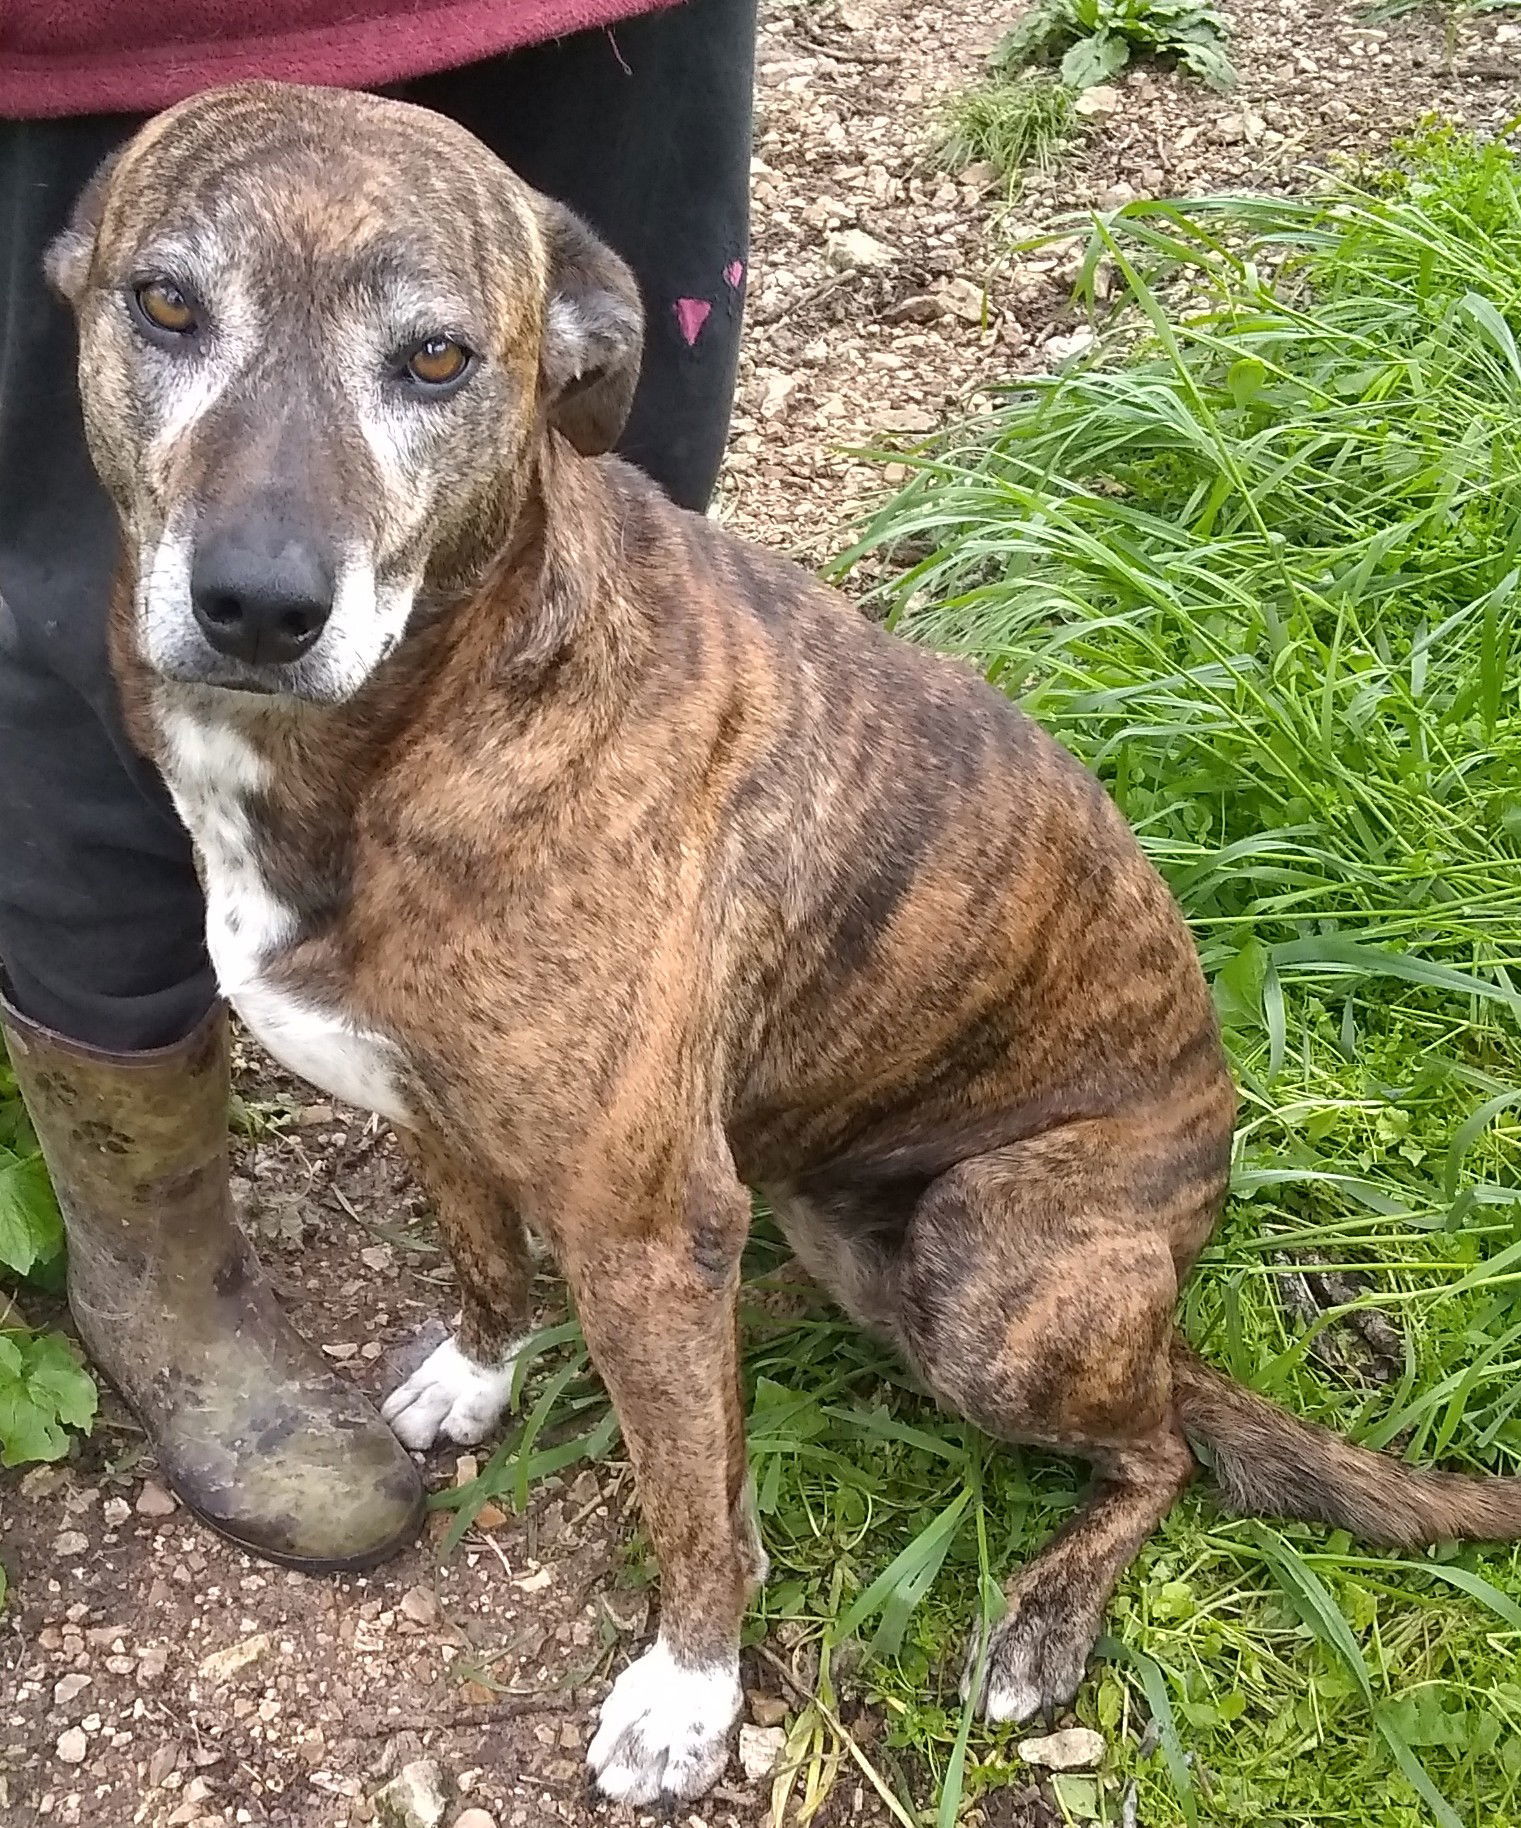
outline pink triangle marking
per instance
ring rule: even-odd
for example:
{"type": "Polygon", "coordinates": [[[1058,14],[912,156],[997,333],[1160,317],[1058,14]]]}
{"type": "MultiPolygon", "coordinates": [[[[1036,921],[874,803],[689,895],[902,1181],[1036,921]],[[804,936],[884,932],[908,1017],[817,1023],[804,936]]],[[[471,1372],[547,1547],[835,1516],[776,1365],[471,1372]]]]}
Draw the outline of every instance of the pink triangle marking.
{"type": "Polygon", "coordinates": [[[725,267],[723,277],[731,289],[738,289],[744,276],[745,268],[744,263],[739,260],[735,260],[725,267]]]}
{"type": "Polygon", "coordinates": [[[680,331],[688,346],[693,346],[711,312],[711,301],[684,297],[676,300],[673,307],[680,331]]]}

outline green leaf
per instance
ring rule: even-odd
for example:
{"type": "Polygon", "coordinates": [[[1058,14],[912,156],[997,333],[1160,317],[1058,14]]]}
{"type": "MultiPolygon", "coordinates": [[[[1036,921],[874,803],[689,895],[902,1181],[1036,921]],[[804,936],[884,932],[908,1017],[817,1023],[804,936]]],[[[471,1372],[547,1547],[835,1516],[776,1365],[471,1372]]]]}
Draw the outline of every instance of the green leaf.
{"type": "Polygon", "coordinates": [[[1092,1777],[1067,1773],[1054,1776],[1051,1781],[1052,1788],[1070,1818],[1077,1821],[1094,1822],[1101,1820],[1100,1793],[1097,1780],[1092,1777]]]}
{"type": "Polygon", "coordinates": [[[1266,382],[1268,370],[1261,361],[1254,357],[1242,357],[1231,364],[1226,375],[1226,385],[1237,408],[1244,407],[1258,396],[1266,382]]]}
{"type": "Polygon", "coordinates": [[[1083,90],[1103,82],[1124,67],[1129,58],[1130,48],[1125,39],[1117,35],[1101,32],[1076,42],[1062,58],[1060,69],[1062,78],[1072,89],[1083,90]]]}
{"type": "Polygon", "coordinates": [[[1178,1734],[1166,1676],[1160,1663],[1148,1653],[1119,1639],[1107,1635],[1098,1639],[1094,1648],[1095,1656],[1127,1665],[1136,1672],[1158,1731],[1161,1748],[1181,1811],[1190,1828],[1197,1828],[1198,1812],[1188,1760],[1178,1734]]]}
{"type": "Polygon", "coordinates": [[[1038,6],[1027,13],[1003,39],[993,53],[992,64],[995,69],[1006,70],[1034,61],[1048,54],[1067,34],[1067,28],[1056,7],[1038,6]]]}
{"type": "Polygon", "coordinates": [[[89,1432],[97,1409],[98,1393],[94,1380],[81,1364],[67,1341],[58,1333],[35,1335],[26,1354],[25,1378],[35,1401],[52,1403],[54,1415],[62,1423],[83,1432],[89,1432]]]}
{"type": "Polygon", "coordinates": [[[1202,78],[1210,87],[1222,92],[1229,92],[1236,86],[1237,76],[1233,66],[1218,45],[1201,42],[1188,42],[1179,49],[1178,60],[1183,66],[1202,78]]]}
{"type": "Polygon", "coordinates": [[[1521,996],[1492,982],[1421,957],[1360,943],[1333,935],[1320,935],[1309,938],[1284,942],[1271,948],[1271,959],[1276,966],[1292,965],[1356,971],[1369,976],[1387,976],[1504,1004],[1521,1014],[1521,996]]]}
{"type": "Polygon", "coordinates": [[[12,1467],[35,1461],[53,1461],[67,1453],[67,1435],[58,1424],[50,1399],[38,1401],[27,1382],[13,1378],[0,1377],[0,1465],[12,1467]]]}
{"type": "Polygon", "coordinates": [[[971,1490],[963,1490],[931,1524],[927,1526],[859,1596],[834,1625],[832,1637],[837,1642],[845,1640],[868,1618],[881,1607],[901,1584],[911,1580],[935,1557],[943,1558],[945,1550],[970,1501],[971,1490]]]}
{"type": "Polygon", "coordinates": [[[35,1266],[56,1256],[63,1246],[62,1221],[42,1157],[36,1154],[18,1158],[0,1151],[0,1266],[26,1276],[35,1266]]]}
{"type": "Polygon", "coordinates": [[[1373,1702],[1373,1690],[1365,1659],[1346,1619],[1323,1581],[1285,1539],[1261,1525],[1254,1530],[1266,1561],[1303,1620],[1327,1646],[1333,1650],[1354,1679],[1370,1706],[1373,1702]]]}

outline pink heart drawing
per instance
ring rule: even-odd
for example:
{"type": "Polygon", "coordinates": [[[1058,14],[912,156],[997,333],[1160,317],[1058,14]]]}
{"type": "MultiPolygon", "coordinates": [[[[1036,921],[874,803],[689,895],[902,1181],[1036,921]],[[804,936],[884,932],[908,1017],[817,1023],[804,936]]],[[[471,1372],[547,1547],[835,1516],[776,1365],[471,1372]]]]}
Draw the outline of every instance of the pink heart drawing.
{"type": "Polygon", "coordinates": [[[693,346],[711,312],[711,302],[707,300],[684,297],[676,300],[673,307],[679,330],[689,347],[693,346]]]}
{"type": "Polygon", "coordinates": [[[731,289],[737,290],[742,282],[745,271],[744,261],[734,260],[725,267],[723,277],[731,289]]]}

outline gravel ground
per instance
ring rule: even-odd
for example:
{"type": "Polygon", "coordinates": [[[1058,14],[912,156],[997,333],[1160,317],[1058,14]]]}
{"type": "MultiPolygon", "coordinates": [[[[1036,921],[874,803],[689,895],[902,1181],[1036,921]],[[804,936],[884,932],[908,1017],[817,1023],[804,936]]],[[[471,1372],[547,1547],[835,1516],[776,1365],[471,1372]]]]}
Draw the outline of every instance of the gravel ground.
{"type": "MultiPolygon", "coordinates": [[[[95,1434],[66,1465],[0,1476],[0,1555],[13,1585],[0,1625],[0,1819],[18,1824],[313,1828],[376,1820],[375,1792],[415,1760],[436,1759],[451,1794],[444,1821],[470,1828],[633,1820],[587,1800],[581,1768],[588,1716],[608,1673],[644,1629],[649,1599],[624,1570],[630,1482],[616,1466],[545,1486],[524,1518],[492,1513],[441,1566],[437,1534],[371,1577],[319,1582],[257,1565],[187,1519],[157,1481],[139,1432],[109,1395],[95,1434]]],[[[738,531],[817,563],[884,478],[849,447],[923,435],[996,378],[1049,365],[1079,322],[1066,303],[1071,253],[1011,258],[1007,231],[1141,195],[1302,186],[1317,161],[1373,153],[1430,110],[1488,128],[1521,110],[1521,27],[1493,13],[1465,30],[1454,72],[1443,71],[1441,25],[1433,10],[1375,29],[1347,6],[1266,0],[1234,5],[1240,90],[1227,98],[1155,69],[1128,73],[1062,173],[1029,184],[1011,211],[985,172],[938,172],[931,153],[942,98],[970,84],[1016,12],[962,0],[764,0],[750,318],[732,450],[718,510],[738,531]]],[[[241,1083],[256,1106],[279,1096],[296,1114],[287,1131],[242,1146],[239,1189],[266,1258],[299,1324],[370,1391],[386,1388],[388,1356],[451,1306],[448,1270],[414,1230],[420,1213],[388,1137],[247,1062],[241,1083]]],[[[730,1784],[682,1817],[690,1828],[730,1828],[767,1819],[760,1789],[732,1771],[730,1784]]],[[[1020,1828],[1054,1819],[1034,1792],[990,1803],[987,1828],[1020,1828]]],[[[877,1820],[871,1797],[845,1784],[818,1823],[877,1820]]],[[[783,1701],[757,1676],[750,1714],[773,1723],[783,1701]]],[[[470,1476],[474,1467],[437,1454],[428,1469],[437,1486],[470,1476]]]]}

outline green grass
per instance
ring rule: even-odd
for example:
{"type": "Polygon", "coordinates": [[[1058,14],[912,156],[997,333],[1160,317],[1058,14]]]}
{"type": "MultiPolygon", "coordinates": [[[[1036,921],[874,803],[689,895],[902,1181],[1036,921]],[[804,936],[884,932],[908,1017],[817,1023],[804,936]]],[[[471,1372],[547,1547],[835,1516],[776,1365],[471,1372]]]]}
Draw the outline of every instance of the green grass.
{"type": "MultiPolygon", "coordinates": [[[[1223,1226],[1185,1300],[1186,1330],[1207,1353],[1256,1387],[1364,1441],[1471,1468],[1521,1471],[1521,598],[1521,171],[1511,153],[1434,132],[1404,154],[1405,174],[1315,201],[1130,207],[1094,238],[1127,287],[1129,303],[1098,361],[1012,391],[997,412],[933,448],[857,549],[897,558],[882,604],[905,636],[966,654],[1100,771],[1187,909],[1217,995],[1244,1101],[1233,1194],[1223,1226]],[[1286,1295],[1292,1271],[1330,1265],[1361,1277],[1358,1303],[1390,1321],[1401,1347],[1390,1383],[1325,1370],[1286,1295]]],[[[1225,1519],[1203,1485],[1174,1511],[1124,1582],[1078,1714],[1110,1737],[1105,1770],[1060,1784],[1068,1818],[1121,1823],[1131,1791],[1140,1822],[1375,1828],[1521,1823],[1521,1552],[1468,1547],[1393,1558],[1321,1530],[1225,1519]]],[[[819,1699],[793,1726],[796,1780],[782,1820],[836,1783],[880,1783],[904,1822],[947,1826],[990,1788],[1028,1781],[1011,1741],[966,1722],[954,1691],[962,1641],[1002,1577],[1070,1511],[1082,1474],[1068,1463],[997,1447],[923,1403],[896,1366],[826,1309],[759,1306],[782,1253],[764,1224],[752,1248],[751,1449],[774,1574],[750,1627],[819,1699]],[[864,1700],[887,1724],[854,1750],[840,1738],[864,1700]]],[[[611,1422],[567,1328],[550,1337],[552,1380],[534,1366],[530,1411],[462,1505],[495,1488],[523,1502],[535,1477],[611,1446],[611,1422]]]]}
{"type": "Polygon", "coordinates": [[[1041,73],[1010,80],[995,80],[956,97],[948,106],[940,155],[943,164],[954,171],[981,160],[993,165],[1006,182],[1015,182],[1026,169],[1052,170],[1059,162],[1075,129],[1074,93],[1059,81],[1041,73]]]}

